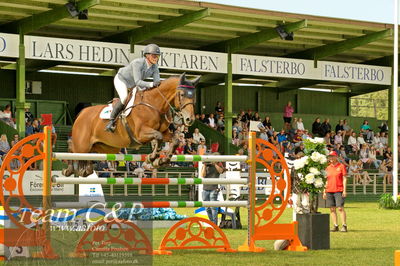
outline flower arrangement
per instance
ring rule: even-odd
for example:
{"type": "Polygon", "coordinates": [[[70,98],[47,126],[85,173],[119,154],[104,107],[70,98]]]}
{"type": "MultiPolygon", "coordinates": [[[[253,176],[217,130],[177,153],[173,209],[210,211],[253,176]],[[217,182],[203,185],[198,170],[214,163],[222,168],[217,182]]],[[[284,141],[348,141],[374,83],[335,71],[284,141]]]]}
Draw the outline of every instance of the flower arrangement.
{"type": "Polygon", "coordinates": [[[325,170],[327,166],[327,154],[328,152],[323,138],[316,138],[312,139],[307,139],[303,142],[305,147],[304,152],[304,156],[294,161],[294,167],[297,177],[297,182],[299,190],[303,193],[309,193],[310,211],[314,213],[318,211],[318,194],[324,189],[326,182],[326,174],[325,170]]]}

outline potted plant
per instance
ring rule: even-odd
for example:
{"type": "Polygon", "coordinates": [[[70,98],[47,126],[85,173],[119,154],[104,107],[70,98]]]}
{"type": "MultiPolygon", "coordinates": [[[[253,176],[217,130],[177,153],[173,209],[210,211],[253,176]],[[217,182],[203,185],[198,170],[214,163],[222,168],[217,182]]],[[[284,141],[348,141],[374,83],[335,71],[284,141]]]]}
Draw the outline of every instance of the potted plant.
{"type": "Polygon", "coordinates": [[[329,214],[322,214],[318,212],[318,195],[324,190],[326,182],[326,174],[325,170],[328,162],[327,157],[328,152],[325,144],[323,138],[305,139],[304,142],[304,156],[294,161],[294,185],[298,193],[297,202],[303,206],[297,210],[296,218],[299,224],[299,237],[303,244],[310,249],[330,249],[329,223],[329,214]],[[306,204],[304,201],[306,198],[306,204]]]}

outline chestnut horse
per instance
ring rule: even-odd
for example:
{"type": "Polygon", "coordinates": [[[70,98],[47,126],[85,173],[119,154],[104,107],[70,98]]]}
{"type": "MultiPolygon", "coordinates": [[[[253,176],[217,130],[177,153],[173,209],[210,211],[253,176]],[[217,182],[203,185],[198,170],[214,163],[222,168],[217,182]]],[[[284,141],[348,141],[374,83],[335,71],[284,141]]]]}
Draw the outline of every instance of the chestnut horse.
{"type": "MultiPolygon", "coordinates": [[[[77,118],[72,128],[72,142],[70,146],[70,152],[77,153],[118,153],[121,148],[128,147],[137,148],[153,140],[155,144],[152,153],[147,156],[147,161],[151,162],[155,167],[168,164],[178,145],[178,140],[176,136],[170,132],[169,127],[172,121],[176,125],[183,125],[190,126],[195,120],[194,110],[195,98],[195,87],[199,81],[200,77],[192,81],[186,80],[185,73],[178,77],[171,77],[161,83],[159,87],[139,92],[136,96],[134,104],[130,113],[126,118],[120,117],[117,122],[114,134],[105,130],[107,120],[100,119],[99,115],[105,105],[94,106],[83,109],[77,118]],[[170,141],[171,145],[169,150],[165,157],[160,158],[159,153],[163,141],[170,141]]],[[[78,174],[85,177],[93,172],[92,163],[87,161],[79,161],[78,174]]],[[[67,169],[64,169],[63,174],[68,176],[74,173],[73,163],[69,160],[67,169]]]]}

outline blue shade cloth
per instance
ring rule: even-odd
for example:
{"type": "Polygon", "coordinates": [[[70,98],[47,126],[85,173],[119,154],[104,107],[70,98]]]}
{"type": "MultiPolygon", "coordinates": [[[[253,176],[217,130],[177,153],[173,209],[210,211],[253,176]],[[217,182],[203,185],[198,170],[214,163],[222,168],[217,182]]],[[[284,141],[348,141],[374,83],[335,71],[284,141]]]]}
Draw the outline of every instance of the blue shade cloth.
{"type": "Polygon", "coordinates": [[[185,215],[180,215],[176,213],[174,209],[170,208],[124,208],[117,211],[117,216],[119,219],[134,220],[181,220],[188,217],[185,215]]]}

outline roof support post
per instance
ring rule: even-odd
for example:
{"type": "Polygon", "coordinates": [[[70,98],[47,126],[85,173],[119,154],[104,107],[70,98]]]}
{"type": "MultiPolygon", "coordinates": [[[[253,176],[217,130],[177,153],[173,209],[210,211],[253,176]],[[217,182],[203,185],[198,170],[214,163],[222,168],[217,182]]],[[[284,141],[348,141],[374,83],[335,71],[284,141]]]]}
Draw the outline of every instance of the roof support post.
{"type": "Polygon", "coordinates": [[[232,71],[232,55],[229,49],[228,48],[227,61],[227,73],[225,79],[225,98],[224,96],[225,102],[224,112],[225,126],[225,135],[224,152],[227,156],[228,155],[232,153],[231,147],[232,139],[232,120],[234,116],[232,111],[233,107],[233,89],[232,82],[233,84],[232,71]]]}
{"type": "Polygon", "coordinates": [[[197,11],[193,12],[177,17],[151,24],[117,35],[118,38],[123,37],[129,37],[131,46],[131,51],[134,51],[134,45],[141,42],[151,38],[170,31],[176,28],[181,27],[192,22],[199,20],[210,15],[210,10],[207,8],[197,11]]]}
{"type": "Polygon", "coordinates": [[[25,137],[25,108],[29,108],[29,104],[26,103],[25,94],[25,51],[24,38],[24,34],[20,33],[19,38],[19,58],[17,59],[16,76],[16,121],[17,130],[20,136],[21,137],[25,137]]]}

